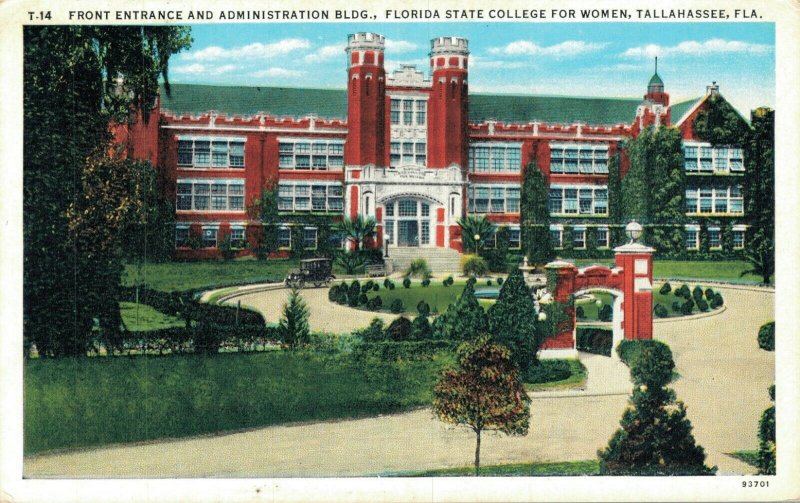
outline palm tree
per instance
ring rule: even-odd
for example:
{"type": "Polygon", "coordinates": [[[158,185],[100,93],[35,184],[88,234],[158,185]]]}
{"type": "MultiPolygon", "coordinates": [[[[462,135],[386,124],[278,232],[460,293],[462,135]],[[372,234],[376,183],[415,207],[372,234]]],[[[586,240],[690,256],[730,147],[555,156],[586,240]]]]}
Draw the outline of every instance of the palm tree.
{"type": "Polygon", "coordinates": [[[478,217],[472,215],[459,219],[458,224],[462,230],[462,240],[465,254],[471,250],[477,250],[481,243],[486,243],[493,238],[496,230],[495,225],[484,216],[478,217]],[[479,242],[476,244],[474,236],[479,235],[479,242]]]}
{"type": "Polygon", "coordinates": [[[373,237],[376,232],[376,222],[374,218],[370,217],[365,217],[358,215],[353,219],[345,217],[341,223],[336,226],[337,231],[344,233],[349,241],[354,242],[354,250],[359,250],[363,244],[364,240],[369,237],[373,237]]]}

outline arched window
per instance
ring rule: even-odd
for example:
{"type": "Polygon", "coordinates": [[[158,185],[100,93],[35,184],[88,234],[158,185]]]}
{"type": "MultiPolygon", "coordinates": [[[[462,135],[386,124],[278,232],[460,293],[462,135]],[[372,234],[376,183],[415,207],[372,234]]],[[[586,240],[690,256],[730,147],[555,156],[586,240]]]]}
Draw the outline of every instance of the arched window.
{"type": "Polygon", "coordinates": [[[455,81],[451,81],[450,88],[450,98],[451,100],[455,98],[456,87],[456,83],[455,81]]]}

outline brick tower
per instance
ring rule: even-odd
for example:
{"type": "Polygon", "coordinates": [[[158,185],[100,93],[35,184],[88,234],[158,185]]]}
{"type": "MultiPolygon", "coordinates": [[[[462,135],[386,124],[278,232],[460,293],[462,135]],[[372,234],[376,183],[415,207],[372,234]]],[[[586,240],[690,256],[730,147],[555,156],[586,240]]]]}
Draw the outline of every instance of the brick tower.
{"type": "Polygon", "coordinates": [[[386,117],[386,109],[384,57],[385,40],[383,36],[372,33],[356,33],[349,35],[346,49],[348,64],[348,131],[345,149],[345,164],[349,166],[364,166],[370,164],[380,166],[388,166],[387,152],[388,148],[386,117]]]}
{"type": "Polygon", "coordinates": [[[468,148],[467,122],[468,118],[468,43],[466,39],[454,37],[438,37],[431,41],[430,61],[432,76],[432,87],[428,105],[428,168],[445,168],[453,164],[465,168],[467,164],[468,148]]]}

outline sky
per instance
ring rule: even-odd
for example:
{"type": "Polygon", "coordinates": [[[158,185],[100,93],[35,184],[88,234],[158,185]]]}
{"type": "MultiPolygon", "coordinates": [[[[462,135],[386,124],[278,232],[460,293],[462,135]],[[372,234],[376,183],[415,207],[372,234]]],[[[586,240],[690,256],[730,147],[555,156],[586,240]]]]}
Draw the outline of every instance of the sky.
{"type": "Polygon", "coordinates": [[[653,73],[654,57],[658,55],[658,72],[673,103],[703,95],[708,84],[716,80],[722,94],[748,118],[750,110],[759,106],[775,106],[775,44],[774,23],[438,23],[313,23],[213,24],[192,26],[192,48],[173,57],[170,63],[170,81],[186,83],[323,88],[344,88],[346,84],[345,44],[349,33],[371,31],[386,36],[386,71],[392,71],[402,64],[415,64],[427,74],[430,39],[440,36],[460,36],[468,39],[470,52],[469,77],[471,92],[490,93],[641,98],[653,73]]]}

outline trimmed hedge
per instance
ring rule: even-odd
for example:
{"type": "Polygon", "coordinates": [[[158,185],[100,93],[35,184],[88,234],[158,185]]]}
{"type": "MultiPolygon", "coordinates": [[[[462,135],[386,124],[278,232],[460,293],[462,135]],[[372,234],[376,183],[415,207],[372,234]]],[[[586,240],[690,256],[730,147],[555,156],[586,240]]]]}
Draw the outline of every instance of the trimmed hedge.
{"type": "Polygon", "coordinates": [[[229,351],[248,352],[264,350],[268,345],[274,345],[278,339],[277,326],[236,326],[209,324],[199,324],[192,328],[178,327],[138,332],[125,332],[122,338],[109,347],[105,341],[95,340],[93,354],[99,354],[103,348],[109,356],[143,354],[170,354],[197,353],[214,354],[220,351],[229,351]]]}
{"type": "Polygon", "coordinates": [[[353,357],[360,360],[372,357],[386,361],[407,360],[421,360],[432,359],[437,353],[446,352],[453,352],[461,341],[439,340],[422,340],[420,341],[385,341],[363,342],[355,346],[353,350],[353,357]]]}
{"type": "Polygon", "coordinates": [[[607,356],[611,356],[612,343],[613,339],[613,335],[611,330],[598,328],[578,328],[576,332],[576,348],[580,351],[607,356]]]}
{"type": "Polygon", "coordinates": [[[532,365],[522,377],[523,382],[530,384],[535,384],[559,381],[569,378],[572,374],[569,362],[565,360],[538,360],[538,364],[532,365]]]}

